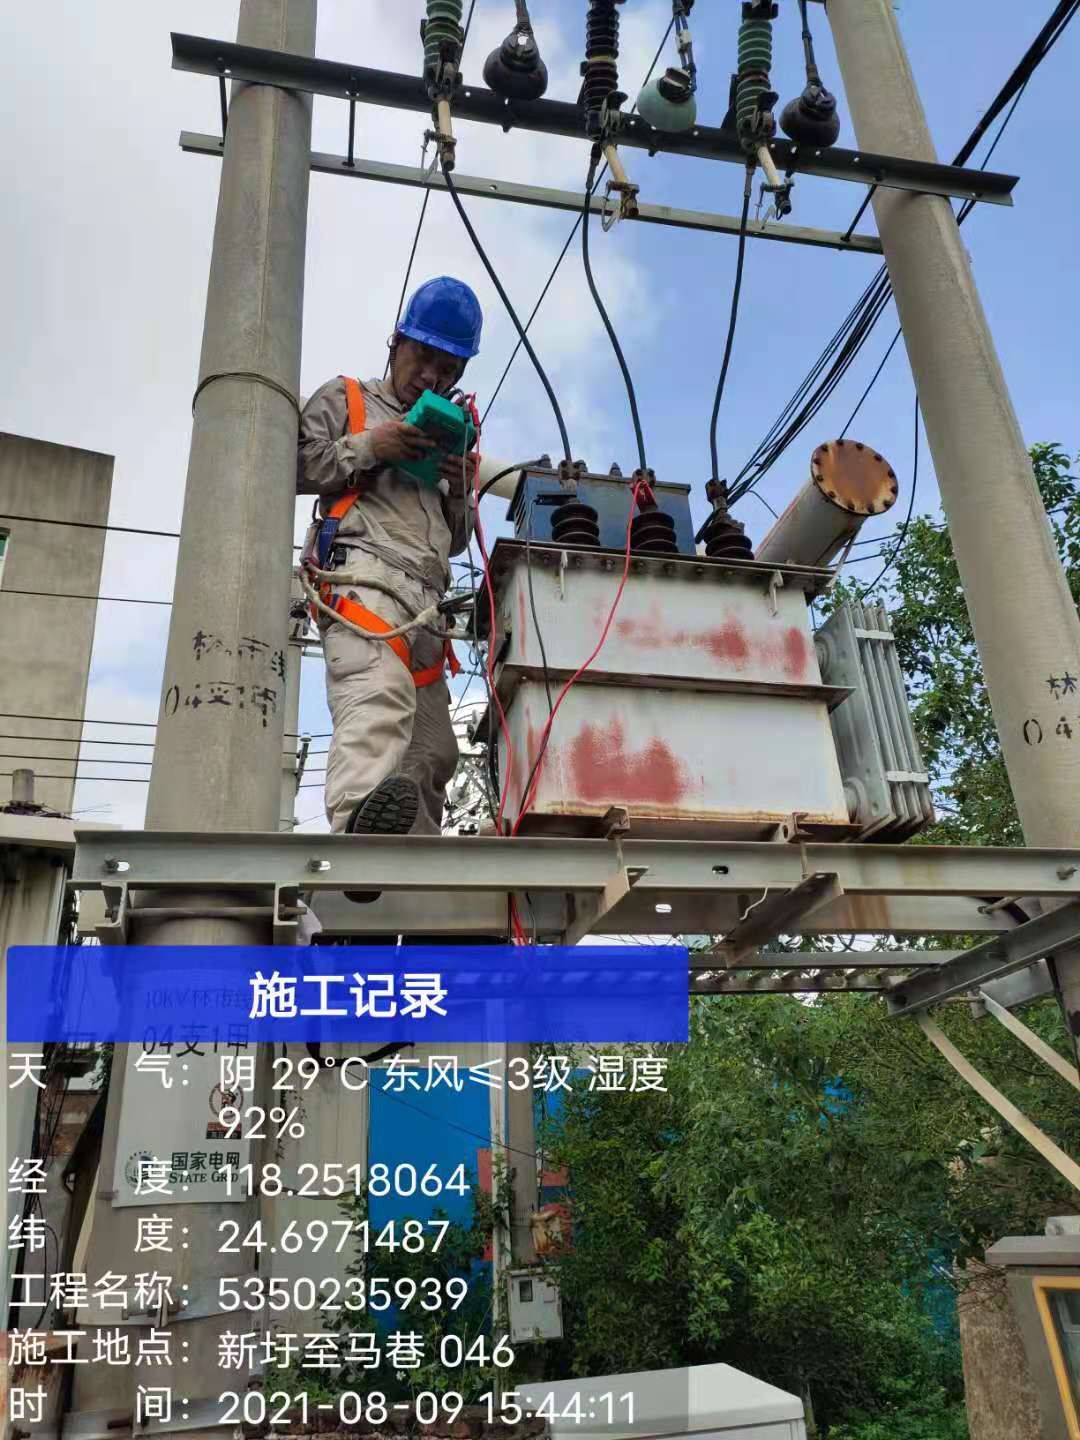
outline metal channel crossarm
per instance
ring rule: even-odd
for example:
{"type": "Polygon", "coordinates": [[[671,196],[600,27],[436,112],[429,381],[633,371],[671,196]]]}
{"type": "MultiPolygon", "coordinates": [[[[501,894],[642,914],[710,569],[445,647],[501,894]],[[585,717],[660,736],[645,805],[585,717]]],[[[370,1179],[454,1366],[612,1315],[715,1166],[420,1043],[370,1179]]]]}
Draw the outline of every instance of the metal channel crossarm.
{"type": "MultiPolygon", "coordinates": [[[[447,190],[443,175],[423,168],[337,154],[312,151],[311,171],[422,189],[447,190]]],[[[454,172],[454,184],[460,195],[581,214],[582,205],[581,193],[454,172]]],[[[873,236],[763,221],[751,220],[746,228],[748,238],[874,255],[882,254],[880,241],[873,236]]],[[[625,218],[631,222],[738,236],[741,217],[639,202],[635,213],[625,218]]],[[[222,142],[219,136],[182,130],[179,147],[187,153],[222,158],[222,142]]],[[[589,202],[594,215],[604,215],[605,199],[595,194],[589,202]]]]}
{"type": "Polygon", "coordinates": [[[1009,974],[1047,956],[1056,949],[1076,944],[1080,939],[1080,904],[1074,901],[1035,918],[1011,931],[1003,932],[993,939],[961,953],[937,971],[910,976],[896,983],[888,998],[889,1011],[894,1017],[916,1014],[951,996],[978,991],[984,983],[1009,974]]]}
{"type": "MultiPolygon", "coordinates": [[[[432,103],[422,78],[183,34],[172,33],[173,69],[277,87],[428,114],[432,103]]],[[[776,139],[767,146],[777,169],[888,188],[1008,205],[1019,177],[836,147],[821,150],[776,139]]],[[[553,100],[507,102],[483,86],[463,86],[454,91],[453,109],[460,119],[586,140],[583,115],[577,105],[553,100]]],[[[744,166],[746,158],[736,134],[716,127],[696,126],[682,134],[661,134],[637,116],[622,116],[619,131],[619,146],[721,161],[744,166]]]]}

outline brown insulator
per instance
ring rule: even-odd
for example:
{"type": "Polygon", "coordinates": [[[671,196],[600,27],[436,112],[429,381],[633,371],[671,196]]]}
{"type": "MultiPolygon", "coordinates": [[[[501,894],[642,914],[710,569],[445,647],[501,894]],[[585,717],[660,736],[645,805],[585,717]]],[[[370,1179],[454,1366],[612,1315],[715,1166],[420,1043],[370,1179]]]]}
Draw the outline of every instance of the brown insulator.
{"type": "Polygon", "coordinates": [[[731,518],[725,506],[714,510],[702,533],[706,555],[712,558],[747,560],[753,559],[752,543],[745,534],[744,526],[731,518]]]}
{"type": "Polygon", "coordinates": [[[631,522],[631,548],[633,552],[649,554],[679,554],[673,518],[658,509],[644,509],[631,522]]]}
{"type": "Polygon", "coordinates": [[[552,520],[552,539],[557,543],[599,547],[600,541],[598,515],[595,509],[578,501],[569,499],[564,501],[554,510],[552,520]]]}

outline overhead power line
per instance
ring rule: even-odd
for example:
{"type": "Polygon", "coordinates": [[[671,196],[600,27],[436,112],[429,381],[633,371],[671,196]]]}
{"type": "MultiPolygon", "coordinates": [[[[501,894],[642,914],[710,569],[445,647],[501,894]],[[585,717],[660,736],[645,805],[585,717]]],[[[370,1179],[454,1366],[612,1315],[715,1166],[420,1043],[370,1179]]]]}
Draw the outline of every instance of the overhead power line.
{"type": "MultiPolygon", "coordinates": [[[[732,502],[750,491],[758,483],[825,405],[862,349],[893,295],[886,267],[882,266],[804,379],[773,426],[741,470],[730,490],[732,502]]],[[[961,165],[969,158],[995,118],[1012,101],[1001,128],[980,168],[985,169],[1031,78],[1080,9],[1080,0],[1063,0],[1058,5],[952,163],[961,165]]],[[[956,216],[960,224],[970,215],[975,203],[968,201],[956,216]]],[[[873,386],[873,381],[857,407],[856,414],[873,386]]]]}
{"type": "MultiPolygon", "coordinates": [[[[86,717],[63,717],[17,712],[0,712],[0,718],[11,718],[83,725],[102,725],[141,728],[157,728],[157,722],[140,722],[131,720],[97,719],[86,717]]],[[[309,735],[305,732],[285,732],[286,738],[306,738],[313,739],[332,738],[330,733],[309,735]]],[[[50,737],[56,740],[74,740],[80,737],[50,737]]],[[[81,737],[88,743],[94,743],[91,737],[81,737]]],[[[129,742],[135,744],[152,743],[150,742],[129,742]]],[[[128,742],[99,742],[124,744],[128,742]]],[[[45,743],[50,743],[49,738],[45,738],[45,743]]]]}
{"type": "Polygon", "coordinates": [[[20,514],[0,513],[0,519],[13,521],[71,528],[80,528],[108,532],[178,539],[180,532],[168,532],[160,530],[115,525],[110,523],[102,523],[66,520],[57,518],[20,514]]]}
{"type": "MultiPolygon", "coordinates": [[[[576,217],[573,225],[524,327],[524,334],[527,335],[540,309],[573,242],[583,218],[584,211],[576,217]]],[[[514,347],[482,417],[482,423],[486,422],[523,344],[520,338],[514,347]]],[[[645,86],[652,77],[676,22],[673,17],[666,29],[641,87],[645,86]]],[[[592,191],[593,195],[608,172],[606,162],[597,175],[592,191]]],[[[637,109],[635,101],[630,113],[637,109]]]]}
{"type": "Polygon", "coordinates": [[[914,427],[913,470],[908,509],[895,546],[885,564],[877,576],[860,591],[858,598],[860,602],[879,585],[881,581],[894,565],[904,545],[913,514],[918,481],[920,444],[919,430],[920,414],[919,399],[916,393],[914,408],[914,427]]]}
{"type": "Polygon", "coordinates": [[[24,589],[6,587],[0,588],[0,596],[9,595],[30,596],[40,598],[67,600],[74,600],[97,603],[117,603],[151,605],[170,607],[174,603],[170,600],[154,599],[142,597],[124,597],[24,589]]]}

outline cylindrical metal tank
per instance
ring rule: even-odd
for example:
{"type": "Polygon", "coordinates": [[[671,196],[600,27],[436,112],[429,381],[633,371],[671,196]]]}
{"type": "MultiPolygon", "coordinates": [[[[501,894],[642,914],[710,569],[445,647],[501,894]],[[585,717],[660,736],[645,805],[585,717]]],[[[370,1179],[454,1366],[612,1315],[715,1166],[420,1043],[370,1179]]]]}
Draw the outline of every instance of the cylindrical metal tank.
{"type": "Polygon", "coordinates": [[[826,566],[853,540],[869,516],[889,511],[898,497],[898,479],[889,462],[871,446],[847,438],[822,443],[812,454],[810,478],[788,506],[756,551],[755,559],[771,563],[826,566]]]}

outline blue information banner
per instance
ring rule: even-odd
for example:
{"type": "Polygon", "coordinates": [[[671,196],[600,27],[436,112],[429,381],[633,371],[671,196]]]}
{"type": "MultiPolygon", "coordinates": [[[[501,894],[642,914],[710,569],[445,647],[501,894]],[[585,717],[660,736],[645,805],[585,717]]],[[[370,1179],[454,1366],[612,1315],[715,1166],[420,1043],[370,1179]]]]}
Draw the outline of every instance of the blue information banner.
{"type": "Polygon", "coordinates": [[[196,1040],[224,1045],[275,1041],[378,1042],[686,1042],[688,1038],[688,952],[678,946],[477,947],[12,947],[8,952],[8,1043],[114,1041],[147,1045],[196,1040]]]}

